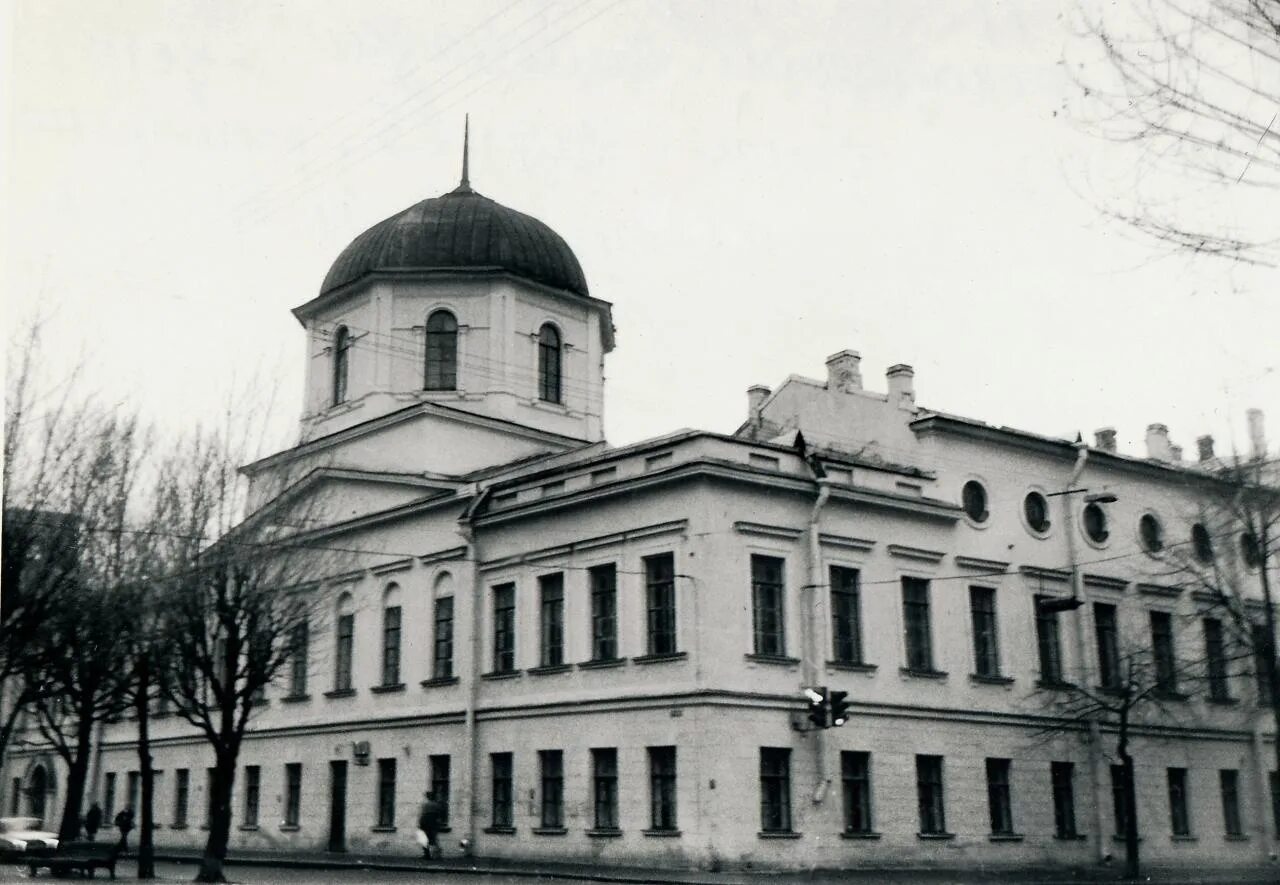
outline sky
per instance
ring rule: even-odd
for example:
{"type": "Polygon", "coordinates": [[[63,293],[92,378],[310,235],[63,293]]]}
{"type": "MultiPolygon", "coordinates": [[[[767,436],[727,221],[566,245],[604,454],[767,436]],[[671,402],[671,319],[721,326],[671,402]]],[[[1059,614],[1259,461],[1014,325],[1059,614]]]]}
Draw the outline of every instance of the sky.
{"type": "Polygon", "coordinates": [[[1126,192],[1134,155],[1083,130],[1070,111],[1077,97],[1063,61],[1080,56],[1065,4],[1049,2],[661,2],[657,0],[558,0],[194,2],[17,0],[0,6],[4,124],[0,270],[7,334],[35,314],[45,319],[46,369],[54,377],[78,362],[103,401],[129,403],[173,431],[216,418],[244,388],[272,403],[263,437],[282,445],[295,433],[302,400],[304,333],[288,311],[314,297],[330,264],[353,237],[385,217],[457,185],[464,113],[471,113],[471,182],[480,193],[545,221],[567,240],[583,265],[592,294],[613,303],[618,345],[606,362],[605,433],[617,445],[688,426],[730,433],[745,417],[748,386],[778,386],[789,373],[824,378],[824,358],[847,347],[861,352],[866,387],[883,391],[886,366],[912,364],[920,405],[1054,436],[1117,426],[1121,450],[1141,455],[1146,425],[1160,421],[1190,453],[1201,433],[1244,449],[1246,407],[1268,409],[1273,443],[1280,435],[1280,281],[1276,271],[1161,254],[1099,214],[1098,200],[1126,192]]]}

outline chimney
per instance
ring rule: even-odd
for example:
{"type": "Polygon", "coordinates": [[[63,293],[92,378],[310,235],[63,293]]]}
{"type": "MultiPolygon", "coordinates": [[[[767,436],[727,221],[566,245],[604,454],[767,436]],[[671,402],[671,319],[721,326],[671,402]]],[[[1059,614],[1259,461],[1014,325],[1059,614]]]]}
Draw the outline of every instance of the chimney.
{"type": "Polygon", "coordinates": [[[1260,460],[1266,456],[1266,445],[1264,425],[1264,414],[1262,410],[1257,408],[1251,408],[1246,411],[1251,453],[1251,457],[1260,460]]]}
{"type": "Polygon", "coordinates": [[[1176,463],[1182,461],[1183,457],[1183,447],[1175,444],[1170,445],[1171,460],[1176,463]]]}
{"type": "Polygon", "coordinates": [[[915,408],[914,384],[913,386],[914,371],[911,366],[904,364],[895,364],[887,369],[886,373],[889,402],[899,408],[910,410],[915,408]]]}
{"type": "Polygon", "coordinates": [[[1171,445],[1169,439],[1167,426],[1159,423],[1154,423],[1147,426],[1146,438],[1147,458],[1167,462],[1172,459],[1171,445]]]}
{"type": "Polygon", "coordinates": [[[856,351],[846,349],[828,357],[826,361],[828,372],[827,389],[846,393],[862,389],[862,379],[860,369],[860,354],[856,351]]]}
{"type": "Polygon", "coordinates": [[[1117,452],[1116,441],[1117,430],[1112,427],[1106,427],[1098,429],[1094,432],[1095,442],[1095,448],[1108,452],[1113,453],[1117,452]]]}
{"type": "Polygon", "coordinates": [[[764,403],[771,392],[769,387],[762,385],[753,385],[747,389],[749,411],[748,418],[750,426],[759,427],[761,423],[761,411],[764,403]]]}
{"type": "Polygon", "coordinates": [[[1202,463],[1213,460],[1215,456],[1214,451],[1214,438],[1210,435],[1204,435],[1197,438],[1198,456],[1198,461],[1202,463]]]}

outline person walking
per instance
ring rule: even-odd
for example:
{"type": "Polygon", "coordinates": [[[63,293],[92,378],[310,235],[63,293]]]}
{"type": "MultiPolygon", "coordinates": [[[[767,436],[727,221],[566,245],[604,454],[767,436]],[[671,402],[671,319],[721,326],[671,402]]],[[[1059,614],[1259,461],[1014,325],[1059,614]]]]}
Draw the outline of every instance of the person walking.
{"type": "Polygon", "coordinates": [[[84,818],[84,828],[89,841],[94,841],[97,833],[101,827],[103,815],[102,809],[97,802],[94,802],[84,818]]]}
{"type": "Polygon", "coordinates": [[[433,848],[437,859],[442,854],[438,841],[438,836],[444,813],[444,807],[432,791],[426,791],[425,800],[421,806],[418,824],[422,835],[420,839],[424,853],[424,858],[431,859],[433,848]]]}
{"type": "Polygon", "coordinates": [[[120,839],[119,844],[121,853],[128,851],[128,836],[134,825],[134,813],[131,807],[126,807],[116,815],[114,822],[120,834],[120,839]]]}

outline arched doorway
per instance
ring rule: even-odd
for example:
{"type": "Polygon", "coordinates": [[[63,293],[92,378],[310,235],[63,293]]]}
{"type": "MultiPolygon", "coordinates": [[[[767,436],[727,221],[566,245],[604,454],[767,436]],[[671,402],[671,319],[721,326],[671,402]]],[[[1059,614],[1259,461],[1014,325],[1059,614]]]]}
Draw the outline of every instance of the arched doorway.
{"type": "Polygon", "coordinates": [[[28,815],[39,819],[43,825],[46,809],[46,800],[48,789],[48,775],[44,765],[37,765],[31,772],[28,783],[27,794],[28,815]]]}

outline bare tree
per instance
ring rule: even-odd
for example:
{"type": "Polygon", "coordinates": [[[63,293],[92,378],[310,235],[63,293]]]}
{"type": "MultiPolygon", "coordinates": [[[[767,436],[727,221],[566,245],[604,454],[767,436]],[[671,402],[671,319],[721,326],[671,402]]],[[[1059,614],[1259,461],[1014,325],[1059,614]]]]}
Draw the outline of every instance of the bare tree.
{"type": "Polygon", "coordinates": [[[1141,0],[1130,5],[1080,0],[1075,18],[1077,39],[1070,43],[1066,63],[1077,92],[1068,111],[1090,132],[1132,149],[1133,177],[1119,188],[1123,195],[1102,198],[1102,211],[1172,252],[1203,254],[1269,267],[1280,266],[1280,215],[1273,208],[1280,191],[1280,102],[1280,0],[1141,0]]]}

